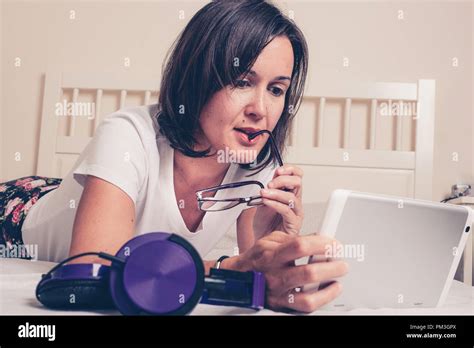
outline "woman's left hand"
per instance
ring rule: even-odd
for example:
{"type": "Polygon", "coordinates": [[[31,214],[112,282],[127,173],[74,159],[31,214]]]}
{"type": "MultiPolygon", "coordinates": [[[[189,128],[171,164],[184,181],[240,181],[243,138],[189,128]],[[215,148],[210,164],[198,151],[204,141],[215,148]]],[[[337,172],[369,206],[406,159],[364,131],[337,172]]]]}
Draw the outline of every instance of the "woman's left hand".
{"type": "Polygon", "coordinates": [[[263,205],[258,207],[254,219],[254,231],[256,240],[277,229],[283,231],[289,234],[298,234],[301,228],[303,220],[302,191],[302,180],[303,172],[301,168],[293,165],[284,165],[276,170],[273,179],[268,183],[267,188],[261,190],[261,195],[263,199],[263,205]],[[284,191],[285,187],[288,191],[284,191]]]}

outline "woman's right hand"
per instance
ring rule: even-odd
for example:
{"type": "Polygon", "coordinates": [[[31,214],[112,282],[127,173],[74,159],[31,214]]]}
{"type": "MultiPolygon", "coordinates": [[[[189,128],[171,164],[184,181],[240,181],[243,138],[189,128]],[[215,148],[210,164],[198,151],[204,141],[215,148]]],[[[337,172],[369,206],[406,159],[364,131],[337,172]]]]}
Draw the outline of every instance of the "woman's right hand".
{"type": "Polygon", "coordinates": [[[342,289],[340,282],[335,282],[321,290],[308,292],[295,292],[295,288],[314,283],[319,283],[343,276],[348,270],[348,264],[341,260],[314,263],[296,266],[294,261],[302,257],[314,255],[325,255],[327,248],[336,246],[340,243],[329,237],[317,235],[309,235],[305,236],[291,235],[281,231],[275,231],[256,241],[250,249],[237,257],[236,264],[241,271],[247,271],[252,270],[261,272],[265,275],[266,287],[266,305],[273,310],[285,310],[289,309],[304,312],[311,312],[335,299],[340,293],[342,289]]]}

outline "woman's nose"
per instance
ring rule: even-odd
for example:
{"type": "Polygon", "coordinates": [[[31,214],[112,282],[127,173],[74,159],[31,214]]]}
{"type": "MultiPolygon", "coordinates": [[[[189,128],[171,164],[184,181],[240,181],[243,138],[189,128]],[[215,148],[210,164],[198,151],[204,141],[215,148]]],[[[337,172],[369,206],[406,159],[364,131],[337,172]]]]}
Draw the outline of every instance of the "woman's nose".
{"type": "Polygon", "coordinates": [[[255,93],[253,94],[252,99],[249,104],[248,111],[248,112],[257,116],[260,118],[266,116],[267,112],[267,107],[265,99],[265,91],[259,90],[255,90],[255,93]]]}

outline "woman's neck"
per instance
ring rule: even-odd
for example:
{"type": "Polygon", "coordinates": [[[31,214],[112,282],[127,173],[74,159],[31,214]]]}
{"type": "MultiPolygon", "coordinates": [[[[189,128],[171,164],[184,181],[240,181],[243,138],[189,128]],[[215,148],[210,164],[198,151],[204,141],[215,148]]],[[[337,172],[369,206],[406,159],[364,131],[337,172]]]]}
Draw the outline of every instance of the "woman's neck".
{"type": "Polygon", "coordinates": [[[179,151],[175,149],[174,154],[174,174],[177,175],[186,183],[191,187],[198,189],[218,185],[221,183],[230,165],[229,163],[220,163],[217,160],[217,154],[209,157],[190,157],[183,154],[179,151]]]}

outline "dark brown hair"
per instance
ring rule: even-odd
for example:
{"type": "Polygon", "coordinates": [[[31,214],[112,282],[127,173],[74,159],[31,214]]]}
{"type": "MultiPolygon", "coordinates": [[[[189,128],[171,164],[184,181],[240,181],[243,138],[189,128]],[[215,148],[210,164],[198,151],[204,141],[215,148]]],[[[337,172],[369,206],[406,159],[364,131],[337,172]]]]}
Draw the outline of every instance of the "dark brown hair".
{"type": "MultiPolygon", "coordinates": [[[[159,101],[158,121],[161,133],[166,136],[172,147],[191,157],[200,157],[209,156],[209,149],[202,151],[194,151],[196,132],[199,128],[199,118],[202,109],[215,92],[229,85],[235,87],[238,78],[247,74],[261,52],[270,41],[279,36],[284,36],[288,38],[293,48],[294,62],[290,86],[286,93],[284,110],[272,132],[278,149],[283,153],[285,141],[289,133],[289,126],[301,103],[308,66],[308,50],[304,36],[294,22],[282,14],[278,8],[266,1],[260,0],[215,0],[200,9],[192,18],[174,43],[167,57],[167,62],[163,70],[159,101]]],[[[240,164],[240,167],[250,170],[258,170],[255,174],[274,161],[269,140],[257,157],[257,164],[240,164]]]]}

